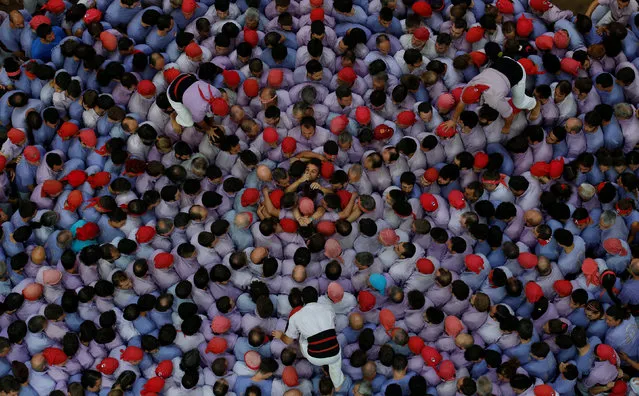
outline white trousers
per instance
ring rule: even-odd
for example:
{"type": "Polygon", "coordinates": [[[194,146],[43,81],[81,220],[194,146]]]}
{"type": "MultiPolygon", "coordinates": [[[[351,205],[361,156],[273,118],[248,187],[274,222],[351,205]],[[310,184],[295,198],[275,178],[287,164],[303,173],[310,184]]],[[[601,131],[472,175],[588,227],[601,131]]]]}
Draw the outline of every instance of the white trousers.
{"type": "Polygon", "coordinates": [[[176,118],[176,122],[180,125],[184,127],[190,127],[194,125],[193,119],[191,114],[187,107],[180,103],[172,101],[169,94],[167,94],[168,99],[171,106],[176,112],[177,114],[176,118]]]}
{"type": "Polygon", "coordinates": [[[526,87],[526,74],[525,70],[523,66],[517,62],[522,70],[524,78],[523,78],[515,85],[511,87],[511,93],[514,106],[519,109],[524,110],[531,110],[535,107],[536,103],[535,98],[528,96],[525,91],[526,87]]]}
{"type": "Polygon", "coordinates": [[[333,384],[336,389],[341,386],[345,379],[344,375],[341,368],[342,363],[341,348],[337,355],[331,357],[323,358],[316,358],[309,356],[307,350],[308,346],[308,342],[304,339],[300,339],[300,347],[302,353],[307,360],[312,364],[318,366],[328,366],[329,374],[331,380],[333,384]]]}

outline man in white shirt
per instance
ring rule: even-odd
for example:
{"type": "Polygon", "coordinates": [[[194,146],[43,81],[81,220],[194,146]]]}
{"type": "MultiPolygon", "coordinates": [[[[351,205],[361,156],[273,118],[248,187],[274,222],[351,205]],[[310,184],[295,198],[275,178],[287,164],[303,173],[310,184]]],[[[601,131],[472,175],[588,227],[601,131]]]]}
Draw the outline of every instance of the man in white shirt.
{"type": "Polygon", "coordinates": [[[339,390],[345,379],[341,368],[342,362],[341,350],[337,338],[335,327],[335,313],[329,305],[318,303],[318,294],[316,289],[312,287],[305,287],[302,292],[305,305],[300,309],[290,315],[286,333],[276,330],[272,332],[273,336],[288,345],[292,344],[295,339],[299,339],[300,349],[304,357],[312,364],[318,366],[328,366],[329,375],[336,390],[339,390]]]}

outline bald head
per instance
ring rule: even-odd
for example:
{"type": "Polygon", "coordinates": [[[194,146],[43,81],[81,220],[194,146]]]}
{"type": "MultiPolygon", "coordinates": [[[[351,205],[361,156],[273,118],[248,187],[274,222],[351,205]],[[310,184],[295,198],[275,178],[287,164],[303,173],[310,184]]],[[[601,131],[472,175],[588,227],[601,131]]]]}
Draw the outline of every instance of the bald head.
{"type": "Polygon", "coordinates": [[[272,175],[271,171],[267,166],[263,165],[259,165],[256,169],[256,174],[259,180],[266,182],[268,182],[272,180],[272,175]]]}
{"type": "Polygon", "coordinates": [[[31,253],[31,260],[34,264],[39,265],[43,263],[46,257],[46,255],[44,247],[40,246],[36,246],[31,253]]]}
{"type": "Polygon", "coordinates": [[[40,372],[44,371],[46,368],[46,360],[42,353],[36,353],[31,359],[31,363],[33,370],[40,372]]]}
{"type": "Polygon", "coordinates": [[[24,18],[22,14],[18,11],[14,10],[9,13],[10,19],[10,27],[13,28],[17,29],[24,28],[24,18]]]}
{"type": "Polygon", "coordinates": [[[458,335],[455,339],[455,344],[459,347],[463,349],[465,349],[473,345],[474,344],[474,340],[472,335],[464,333],[458,335]]]}
{"type": "Polygon", "coordinates": [[[594,186],[590,184],[586,183],[583,183],[579,186],[578,190],[578,194],[581,199],[585,201],[588,201],[593,198],[596,192],[596,190],[594,186]]]}
{"type": "Polygon", "coordinates": [[[58,235],[56,239],[57,244],[60,248],[65,249],[69,247],[73,239],[73,236],[70,230],[62,230],[58,235]]]}
{"type": "Polygon", "coordinates": [[[639,259],[637,258],[633,259],[632,260],[628,268],[629,268],[629,271],[633,276],[638,277],[639,277],[639,259]]]}
{"type": "Polygon", "coordinates": [[[359,330],[363,328],[364,324],[364,320],[361,314],[357,313],[352,313],[349,317],[349,325],[352,329],[357,330],[359,330]]]}
{"type": "Polygon", "coordinates": [[[251,214],[249,213],[240,213],[235,216],[234,223],[236,227],[241,228],[246,228],[250,225],[251,221],[251,214]]]}
{"type": "Polygon", "coordinates": [[[204,206],[198,205],[194,205],[190,208],[189,213],[191,220],[202,222],[205,221],[208,215],[208,211],[204,206]]]}
{"type": "Polygon", "coordinates": [[[581,130],[583,125],[581,120],[580,119],[575,117],[570,117],[566,122],[565,127],[568,132],[576,133],[580,131],[581,130]]]}
{"type": "Polygon", "coordinates": [[[244,110],[241,106],[237,105],[233,105],[230,109],[230,113],[231,119],[237,123],[244,119],[245,114],[244,110]]]}
{"type": "Polygon", "coordinates": [[[543,221],[543,217],[540,211],[539,211],[535,209],[530,209],[532,210],[527,210],[524,215],[525,221],[527,225],[533,227],[539,225],[543,221]]]}
{"type": "Polygon", "coordinates": [[[305,281],[307,277],[305,267],[301,265],[296,265],[293,270],[292,273],[292,279],[298,283],[301,283],[305,281]]]}
{"type": "Polygon", "coordinates": [[[376,364],[372,361],[367,361],[362,368],[362,373],[365,378],[374,378],[376,375],[376,364]]]}
{"type": "Polygon", "coordinates": [[[543,256],[539,256],[538,259],[537,267],[538,271],[542,274],[546,274],[551,268],[551,263],[549,259],[547,257],[543,256]]]}
{"type": "Polygon", "coordinates": [[[261,263],[268,255],[268,249],[265,247],[260,246],[255,248],[254,248],[252,252],[250,254],[250,260],[254,263],[261,263]]]}
{"type": "Polygon", "coordinates": [[[157,233],[161,235],[166,235],[170,234],[173,230],[174,228],[174,224],[173,220],[166,218],[161,218],[163,219],[159,219],[156,228],[157,233]]]}

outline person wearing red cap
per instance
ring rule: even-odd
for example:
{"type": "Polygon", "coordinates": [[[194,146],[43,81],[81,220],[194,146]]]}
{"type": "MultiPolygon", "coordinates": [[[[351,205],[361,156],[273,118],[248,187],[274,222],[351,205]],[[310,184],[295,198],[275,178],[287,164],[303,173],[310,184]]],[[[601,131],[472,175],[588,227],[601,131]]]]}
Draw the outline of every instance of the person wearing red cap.
{"type": "Polygon", "coordinates": [[[234,70],[225,70],[222,72],[223,80],[226,86],[234,90],[239,86],[241,82],[241,78],[238,72],[234,70]]]}
{"type": "Polygon", "coordinates": [[[248,78],[250,79],[247,79],[243,82],[242,87],[244,94],[249,98],[254,98],[258,96],[259,90],[259,83],[256,79],[252,78],[248,78]]]}
{"type": "Polygon", "coordinates": [[[138,83],[136,91],[131,96],[127,105],[129,111],[133,112],[145,118],[146,118],[150,108],[155,103],[156,91],[156,86],[151,80],[143,80],[138,83]]]}
{"type": "Polygon", "coordinates": [[[457,106],[451,120],[447,122],[449,127],[454,127],[466,105],[479,103],[487,104],[498,112],[506,120],[501,132],[508,133],[515,116],[513,109],[508,102],[507,97],[512,96],[513,105],[518,109],[525,110],[532,110],[540,104],[532,97],[526,95],[526,73],[522,65],[513,59],[506,57],[500,57],[469,82],[462,92],[461,100],[457,106]]]}
{"type": "Polygon", "coordinates": [[[149,271],[153,276],[155,282],[159,287],[166,288],[176,284],[180,281],[180,278],[175,270],[174,265],[175,258],[172,253],[166,252],[156,251],[149,257],[149,271]]]}
{"type": "Polygon", "coordinates": [[[291,344],[298,338],[302,355],[312,364],[318,366],[328,366],[328,372],[334,387],[339,390],[345,380],[342,370],[342,355],[335,328],[335,313],[329,305],[319,304],[317,292],[314,288],[305,288],[303,296],[305,305],[289,319],[286,332],[276,330],[272,332],[273,337],[279,339],[287,345],[291,344]]]}
{"type": "MultiPolygon", "coordinates": [[[[26,146],[22,154],[24,160],[18,162],[16,166],[15,173],[16,174],[15,181],[18,191],[22,198],[27,199],[36,186],[36,173],[38,168],[41,163],[41,152],[39,148],[35,146],[26,146]]],[[[6,157],[2,154],[2,158],[8,162],[6,157]]],[[[0,169],[5,168],[2,165],[0,169]]]]}

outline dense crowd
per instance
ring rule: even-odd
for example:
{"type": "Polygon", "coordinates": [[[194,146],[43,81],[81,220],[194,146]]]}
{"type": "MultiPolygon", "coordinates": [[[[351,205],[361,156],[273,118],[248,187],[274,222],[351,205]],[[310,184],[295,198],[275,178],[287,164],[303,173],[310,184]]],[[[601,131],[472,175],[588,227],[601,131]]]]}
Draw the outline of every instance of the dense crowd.
{"type": "Polygon", "coordinates": [[[616,396],[639,395],[639,109],[639,16],[637,0],[595,0],[582,15],[559,9],[547,0],[235,0],[24,0],[23,9],[0,13],[0,396],[62,395],[411,396],[616,396]]]}

